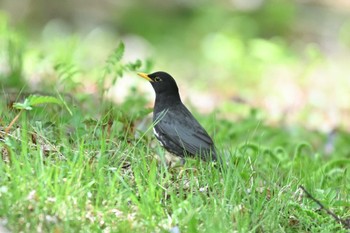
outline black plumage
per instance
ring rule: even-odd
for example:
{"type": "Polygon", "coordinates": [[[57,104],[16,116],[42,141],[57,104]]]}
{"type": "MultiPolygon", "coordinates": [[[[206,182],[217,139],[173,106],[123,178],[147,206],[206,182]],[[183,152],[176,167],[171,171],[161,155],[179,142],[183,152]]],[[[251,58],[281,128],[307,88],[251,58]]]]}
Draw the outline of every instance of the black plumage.
{"type": "Polygon", "coordinates": [[[157,138],[165,149],[171,153],[176,155],[182,158],[188,156],[200,156],[201,159],[206,160],[211,160],[216,161],[217,157],[214,142],[203,127],[198,122],[182,102],[179,94],[177,85],[172,76],[164,72],[156,72],[151,74],[138,73],[138,75],[144,78],[150,82],[156,94],[155,104],[153,113],[154,133],[157,138]]]}

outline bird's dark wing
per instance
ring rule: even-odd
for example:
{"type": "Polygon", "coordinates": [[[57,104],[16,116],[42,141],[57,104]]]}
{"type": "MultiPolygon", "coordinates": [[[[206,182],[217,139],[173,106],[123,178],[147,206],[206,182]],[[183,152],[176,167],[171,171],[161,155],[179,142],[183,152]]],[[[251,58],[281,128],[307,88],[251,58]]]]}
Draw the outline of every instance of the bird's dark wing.
{"type": "MultiPolygon", "coordinates": [[[[154,119],[155,123],[155,130],[159,136],[157,137],[162,137],[169,141],[169,144],[181,149],[187,153],[191,155],[201,155],[202,159],[207,159],[211,155],[214,160],[216,159],[215,147],[213,141],[205,130],[198,122],[188,110],[184,105],[180,105],[175,108],[177,109],[172,108],[163,111],[155,115],[154,119]]],[[[167,149],[174,149],[172,148],[167,148],[167,144],[163,146],[167,149]]]]}

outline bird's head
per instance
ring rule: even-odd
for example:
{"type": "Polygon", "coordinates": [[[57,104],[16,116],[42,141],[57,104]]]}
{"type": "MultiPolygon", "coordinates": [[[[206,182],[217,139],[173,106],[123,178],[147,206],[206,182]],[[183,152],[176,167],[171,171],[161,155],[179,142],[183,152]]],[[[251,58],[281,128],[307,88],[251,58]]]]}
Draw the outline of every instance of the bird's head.
{"type": "Polygon", "coordinates": [[[167,73],[165,72],[159,71],[151,74],[139,73],[137,74],[150,82],[157,96],[157,94],[164,95],[162,94],[169,95],[178,95],[178,88],[176,83],[173,77],[167,73]]]}

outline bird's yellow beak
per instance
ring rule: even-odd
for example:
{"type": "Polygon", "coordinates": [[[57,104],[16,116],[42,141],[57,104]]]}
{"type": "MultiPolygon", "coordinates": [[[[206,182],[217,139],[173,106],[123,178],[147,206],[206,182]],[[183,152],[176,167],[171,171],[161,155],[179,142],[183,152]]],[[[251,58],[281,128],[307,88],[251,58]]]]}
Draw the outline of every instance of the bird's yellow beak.
{"type": "Polygon", "coordinates": [[[139,76],[151,82],[153,82],[153,80],[145,73],[137,73],[139,76]]]}

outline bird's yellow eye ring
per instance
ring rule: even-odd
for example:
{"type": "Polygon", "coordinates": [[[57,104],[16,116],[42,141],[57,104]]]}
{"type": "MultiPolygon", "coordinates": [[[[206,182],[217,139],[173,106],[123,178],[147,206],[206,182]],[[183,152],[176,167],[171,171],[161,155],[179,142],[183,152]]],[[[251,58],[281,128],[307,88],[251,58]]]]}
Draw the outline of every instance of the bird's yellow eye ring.
{"type": "Polygon", "coordinates": [[[162,79],[158,77],[155,77],[154,80],[156,82],[162,81],[162,79]]]}

